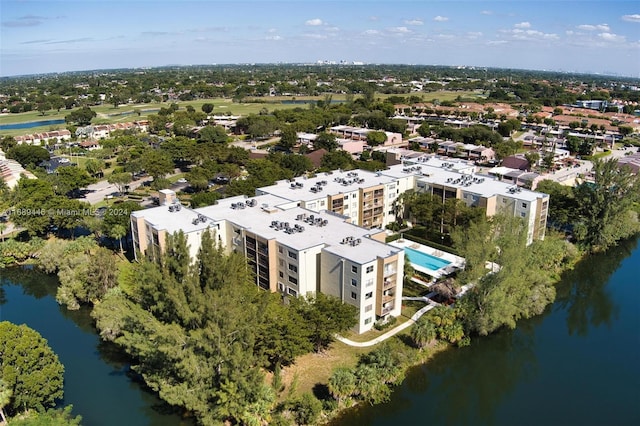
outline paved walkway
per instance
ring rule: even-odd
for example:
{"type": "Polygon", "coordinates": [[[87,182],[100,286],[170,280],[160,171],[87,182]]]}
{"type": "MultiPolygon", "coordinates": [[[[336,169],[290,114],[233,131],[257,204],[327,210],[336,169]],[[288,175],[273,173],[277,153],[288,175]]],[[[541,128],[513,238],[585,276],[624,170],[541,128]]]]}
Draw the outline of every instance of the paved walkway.
{"type": "Polygon", "coordinates": [[[375,345],[389,338],[412,325],[425,313],[439,305],[439,304],[425,297],[403,297],[402,301],[422,301],[428,304],[418,311],[407,321],[379,336],[371,340],[363,342],[356,342],[338,335],[336,335],[336,339],[350,346],[357,347],[367,347],[375,345]]]}

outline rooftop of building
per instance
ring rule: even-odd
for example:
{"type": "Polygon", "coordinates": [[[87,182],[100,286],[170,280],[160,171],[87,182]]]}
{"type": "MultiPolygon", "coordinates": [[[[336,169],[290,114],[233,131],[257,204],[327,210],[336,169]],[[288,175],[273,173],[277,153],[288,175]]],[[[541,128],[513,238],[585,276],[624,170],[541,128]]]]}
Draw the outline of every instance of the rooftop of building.
{"type": "Polygon", "coordinates": [[[311,201],[331,195],[336,195],[342,193],[350,193],[363,188],[363,189],[386,184],[393,183],[394,179],[379,173],[360,170],[353,170],[351,171],[336,171],[324,173],[320,173],[314,177],[308,178],[299,177],[294,180],[281,180],[270,186],[259,188],[260,192],[270,194],[290,200],[307,201],[311,201]]]}
{"type": "Polygon", "coordinates": [[[399,250],[368,237],[377,231],[363,228],[346,222],[344,217],[324,211],[319,213],[298,207],[288,208],[292,204],[287,200],[267,194],[253,197],[238,196],[220,200],[218,204],[192,210],[184,207],[172,211],[168,210],[178,204],[166,205],[131,213],[135,217],[144,217],[156,230],[164,229],[170,234],[181,230],[186,233],[203,230],[222,221],[228,222],[266,239],[276,239],[281,244],[298,251],[320,246],[332,253],[347,258],[353,262],[362,264],[373,261],[378,257],[385,258],[398,252],[399,250]]]}

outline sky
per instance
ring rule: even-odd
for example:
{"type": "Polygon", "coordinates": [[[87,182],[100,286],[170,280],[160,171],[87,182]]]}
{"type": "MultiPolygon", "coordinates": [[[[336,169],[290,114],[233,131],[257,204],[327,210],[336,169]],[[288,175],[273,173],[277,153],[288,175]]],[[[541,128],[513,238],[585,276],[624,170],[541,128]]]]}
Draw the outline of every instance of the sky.
{"type": "Polygon", "coordinates": [[[354,61],[368,63],[446,65],[546,70],[640,77],[640,2],[611,0],[504,0],[500,1],[416,0],[329,1],[325,0],[252,1],[232,0],[44,0],[0,0],[0,76],[103,69],[205,64],[251,63],[313,63],[319,61],[354,61]]]}

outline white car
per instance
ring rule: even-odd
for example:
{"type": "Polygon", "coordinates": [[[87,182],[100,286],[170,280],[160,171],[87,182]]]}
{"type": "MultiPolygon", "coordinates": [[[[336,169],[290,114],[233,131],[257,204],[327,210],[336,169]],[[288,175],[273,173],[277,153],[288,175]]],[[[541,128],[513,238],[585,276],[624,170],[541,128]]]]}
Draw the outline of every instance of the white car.
{"type": "Polygon", "coordinates": [[[178,183],[187,183],[187,180],[185,178],[181,178],[176,181],[178,183]]]}

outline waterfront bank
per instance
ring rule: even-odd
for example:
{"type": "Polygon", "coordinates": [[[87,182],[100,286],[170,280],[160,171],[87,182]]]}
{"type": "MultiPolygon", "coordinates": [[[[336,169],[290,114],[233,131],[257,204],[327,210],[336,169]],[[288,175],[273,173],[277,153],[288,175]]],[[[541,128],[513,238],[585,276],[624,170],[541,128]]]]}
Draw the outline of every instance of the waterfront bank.
{"type": "Polygon", "coordinates": [[[489,336],[474,338],[470,347],[455,348],[435,354],[427,363],[409,369],[403,383],[395,389],[389,402],[373,406],[362,404],[342,412],[331,422],[332,426],[346,425],[447,424],[474,424],[569,425],[636,424],[640,422],[640,409],[636,403],[640,386],[640,342],[637,338],[640,321],[640,289],[636,284],[637,267],[640,263],[640,249],[637,236],[604,253],[585,257],[557,283],[557,299],[542,315],[519,321],[516,330],[501,330],[489,336]]]}

